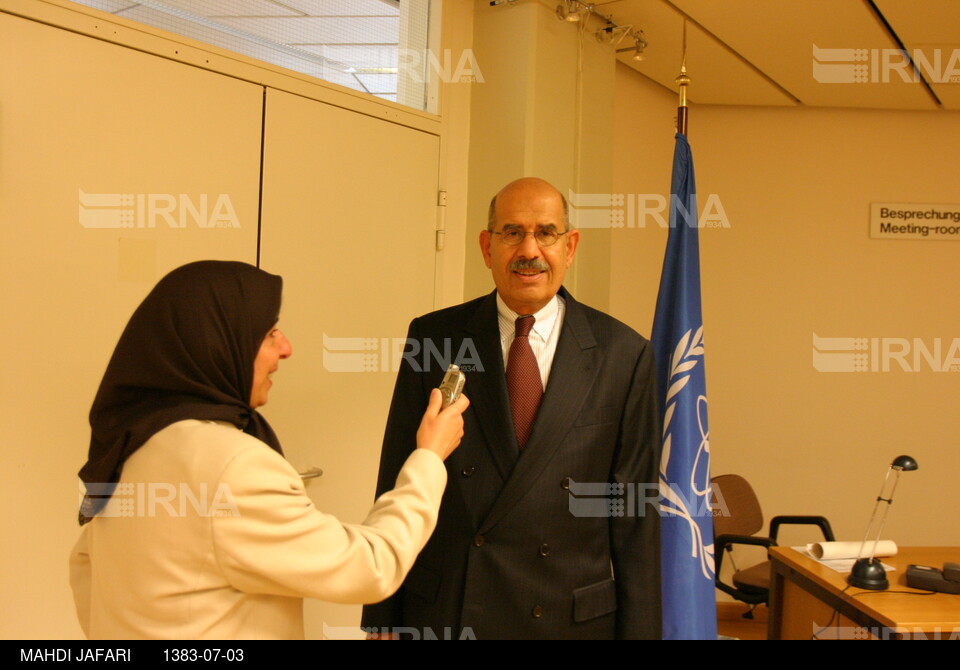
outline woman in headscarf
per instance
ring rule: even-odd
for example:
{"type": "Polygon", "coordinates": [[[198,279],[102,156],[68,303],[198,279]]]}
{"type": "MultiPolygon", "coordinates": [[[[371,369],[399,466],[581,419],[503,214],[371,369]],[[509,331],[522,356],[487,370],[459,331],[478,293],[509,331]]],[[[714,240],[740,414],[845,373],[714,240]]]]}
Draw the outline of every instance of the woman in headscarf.
{"type": "Polygon", "coordinates": [[[282,279],[240,262],[202,261],[181,267],[163,278],[131,317],[109,364],[90,413],[92,433],[88,460],[80,474],[88,489],[79,517],[84,529],[71,557],[71,580],[81,626],[89,638],[303,638],[302,598],[311,597],[341,603],[377,602],[396,591],[433,529],[447,477],[443,461],[460,442],[466,398],[440,412],[440,392],[435,390],[417,436],[417,443],[392,491],[379,498],[362,525],[345,525],[315,509],[293,467],[283,458],[279,440],[256,408],[266,403],[273,373],[293,349],[277,325],[281,300],[282,279]]]}

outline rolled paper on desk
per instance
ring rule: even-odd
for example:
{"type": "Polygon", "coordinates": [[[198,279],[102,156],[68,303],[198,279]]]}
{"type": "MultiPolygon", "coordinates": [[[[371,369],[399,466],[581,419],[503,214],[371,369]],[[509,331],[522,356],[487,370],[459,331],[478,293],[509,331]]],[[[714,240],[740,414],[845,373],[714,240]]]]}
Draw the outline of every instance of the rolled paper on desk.
{"type": "MultiPolygon", "coordinates": [[[[858,542],[822,542],[807,545],[807,549],[813,557],[819,560],[856,559],[859,555],[863,545],[863,556],[868,558],[875,543],[871,541],[866,543],[858,542]]],[[[872,553],[876,557],[885,557],[897,555],[897,547],[894,541],[887,540],[876,542],[876,551],[872,553]]]]}

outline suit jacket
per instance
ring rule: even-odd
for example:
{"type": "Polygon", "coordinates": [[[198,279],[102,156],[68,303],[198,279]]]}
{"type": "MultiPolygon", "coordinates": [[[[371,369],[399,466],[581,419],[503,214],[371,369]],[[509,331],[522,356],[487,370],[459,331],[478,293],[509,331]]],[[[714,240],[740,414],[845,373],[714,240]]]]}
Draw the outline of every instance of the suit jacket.
{"type": "Polygon", "coordinates": [[[496,293],[415,319],[410,326],[407,348],[396,383],[381,458],[378,493],[390,489],[404,459],[415,446],[415,432],[431,389],[440,383],[448,362],[456,362],[466,372],[465,392],[470,398],[462,444],[447,460],[448,482],[435,532],[396,596],[380,604],[364,608],[363,627],[378,632],[399,627],[416,637],[461,638],[656,638],[661,637],[659,523],[656,507],[660,441],[652,347],[644,338],[617,320],[581,304],[561,289],[567,307],[550,375],[530,439],[520,455],[511,418],[498,325],[496,293]]]}
{"type": "Polygon", "coordinates": [[[433,528],[447,475],[439,457],[419,449],[404,466],[396,489],[379,500],[363,525],[345,525],[315,508],[291,464],[265,444],[227,424],[190,420],[174,423],[153,436],[124,463],[119,487],[102,514],[86,525],[71,558],[71,580],[81,627],[91,639],[195,639],[304,638],[302,598],[309,596],[336,602],[373,602],[395,592],[433,528]]]}

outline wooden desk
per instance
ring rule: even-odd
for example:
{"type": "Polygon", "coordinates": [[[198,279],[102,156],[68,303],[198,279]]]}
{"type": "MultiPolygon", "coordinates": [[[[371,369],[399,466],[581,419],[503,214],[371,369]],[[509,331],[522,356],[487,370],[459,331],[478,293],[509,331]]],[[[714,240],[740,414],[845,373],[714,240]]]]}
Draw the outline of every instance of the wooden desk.
{"type": "Polygon", "coordinates": [[[891,587],[885,591],[871,591],[847,586],[847,574],[839,573],[788,547],[773,547],[769,551],[772,568],[770,611],[768,639],[811,639],[814,634],[821,639],[947,639],[960,640],[960,594],[918,595],[926,592],[906,587],[906,567],[910,564],[921,564],[941,567],[945,560],[960,562],[960,547],[938,547],[900,548],[898,556],[881,559],[884,563],[896,567],[895,571],[886,573],[891,587]]]}

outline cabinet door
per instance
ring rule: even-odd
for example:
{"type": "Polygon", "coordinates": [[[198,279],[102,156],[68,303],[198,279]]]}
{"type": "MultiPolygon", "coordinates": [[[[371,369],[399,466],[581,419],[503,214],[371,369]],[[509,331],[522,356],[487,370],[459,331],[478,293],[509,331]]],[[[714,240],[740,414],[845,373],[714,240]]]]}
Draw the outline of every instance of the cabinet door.
{"type": "MultiPolygon", "coordinates": [[[[269,90],[266,107],[261,253],[261,268],[284,276],[284,301],[279,325],[292,342],[293,356],[276,373],[269,405],[263,409],[283,442],[286,454],[296,468],[319,467],[325,473],[307,487],[319,508],[349,522],[362,522],[373,501],[381,442],[402,343],[410,319],[433,309],[439,137],[298,96],[269,90]]],[[[360,608],[307,601],[307,637],[347,637],[358,634],[360,608]]]]}
{"type": "Polygon", "coordinates": [[[107,361],[130,314],[162,274],[186,262],[206,258],[256,261],[262,87],[0,12],[0,315],[0,347],[5,352],[4,377],[0,398],[1,448],[7,464],[0,473],[0,507],[5,511],[1,546],[19,549],[0,554],[0,637],[29,639],[80,636],[65,572],[67,557],[77,535],[78,478],[89,444],[88,412],[107,361]]]}

